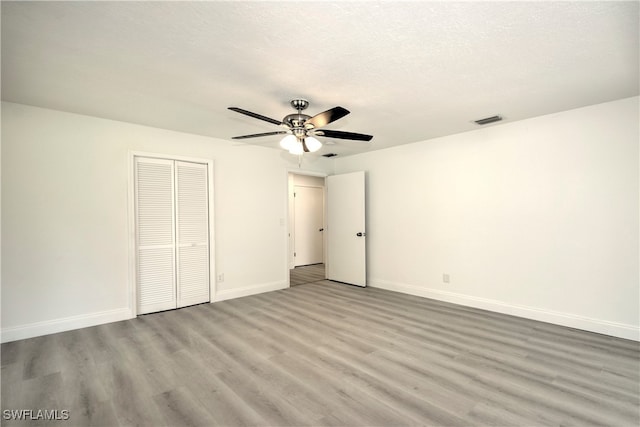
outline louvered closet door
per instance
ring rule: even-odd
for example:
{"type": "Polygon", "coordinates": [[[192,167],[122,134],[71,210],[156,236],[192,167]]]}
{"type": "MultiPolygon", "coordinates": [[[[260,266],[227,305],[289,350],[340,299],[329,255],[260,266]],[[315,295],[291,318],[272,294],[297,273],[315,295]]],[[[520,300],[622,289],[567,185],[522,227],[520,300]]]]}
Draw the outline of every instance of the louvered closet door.
{"type": "Polygon", "coordinates": [[[138,314],[142,314],[176,308],[175,238],[174,173],[174,160],[136,158],[135,166],[137,249],[137,292],[138,314]]]}
{"type": "Polygon", "coordinates": [[[177,225],[176,229],[177,245],[177,306],[182,307],[209,301],[209,282],[210,278],[209,255],[208,186],[207,165],[187,162],[176,161],[176,215],[177,225]]]}

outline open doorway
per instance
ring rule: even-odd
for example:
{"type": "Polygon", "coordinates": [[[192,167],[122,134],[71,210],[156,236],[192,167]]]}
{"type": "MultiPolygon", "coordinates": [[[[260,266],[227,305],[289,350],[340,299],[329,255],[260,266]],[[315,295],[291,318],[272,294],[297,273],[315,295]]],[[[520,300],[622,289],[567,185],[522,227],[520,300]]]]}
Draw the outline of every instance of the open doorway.
{"type": "Polygon", "coordinates": [[[325,279],[326,277],[325,267],[324,262],[320,264],[315,264],[303,266],[296,267],[290,270],[290,286],[295,286],[320,281],[325,279]]]}
{"type": "Polygon", "coordinates": [[[325,270],[326,243],[325,236],[325,181],[324,176],[311,175],[300,173],[288,173],[289,197],[289,222],[288,226],[289,246],[289,258],[288,262],[290,286],[294,286],[326,279],[325,270]]]}

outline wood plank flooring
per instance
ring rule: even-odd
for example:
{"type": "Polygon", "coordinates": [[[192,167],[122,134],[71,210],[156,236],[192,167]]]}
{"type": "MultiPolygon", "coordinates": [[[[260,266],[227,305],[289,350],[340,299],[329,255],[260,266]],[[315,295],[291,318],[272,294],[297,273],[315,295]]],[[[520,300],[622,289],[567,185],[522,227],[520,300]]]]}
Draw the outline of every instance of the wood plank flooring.
{"type": "Polygon", "coordinates": [[[317,282],[325,279],[325,268],[324,264],[312,264],[314,265],[301,266],[290,270],[290,286],[296,286],[302,284],[317,282]]]}
{"type": "Polygon", "coordinates": [[[403,425],[460,426],[637,426],[639,422],[639,343],[387,291],[322,281],[264,294],[143,316],[132,320],[2,344],[2,409],[69,409],[70,421],[15,421],[2,419],[2,425],[117,426],[141,425],[158,426],[399,426],[403,425]]]}

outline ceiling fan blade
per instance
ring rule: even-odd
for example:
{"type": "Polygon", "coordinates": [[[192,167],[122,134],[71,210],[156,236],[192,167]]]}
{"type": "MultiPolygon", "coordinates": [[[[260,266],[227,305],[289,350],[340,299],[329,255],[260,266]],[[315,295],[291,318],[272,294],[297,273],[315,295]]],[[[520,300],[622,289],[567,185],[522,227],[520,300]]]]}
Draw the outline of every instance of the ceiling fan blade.
{"type": "Polygon", "coordinates": [[[259,137],[270,136],[275,135],[286,134],[289,132],[287,131],[276,131],[272,132],[262,133],[257,134],[253,134],[238,136],[232,137],[232,139],[243,139],[259,137]]]}
{"type": "Polygon", "coordinates": [[[374,137],[371,135],[357,133],[340,131],[322,129],[324,130],[319,130],[314,133],[318,136],[330,137],[328,138],[346,139],[362,141],[369,141],[374,137]]]}
{"type": "Polygon", "coordinates": [[[282,122],[259,114],[255,113],[236,107],[228,107],[228,109],[260,120],[266,121],[273,124],[280,125],[282,124],[282,122]]]}
{"type": "Polygon", "coordinates": [[[318,128],[322,127],[339,119],[345,116],[350,113],[347,109],[338,106],[324,112],[318,114],[305,121],[305,126],[307,129],[318,128]]]}

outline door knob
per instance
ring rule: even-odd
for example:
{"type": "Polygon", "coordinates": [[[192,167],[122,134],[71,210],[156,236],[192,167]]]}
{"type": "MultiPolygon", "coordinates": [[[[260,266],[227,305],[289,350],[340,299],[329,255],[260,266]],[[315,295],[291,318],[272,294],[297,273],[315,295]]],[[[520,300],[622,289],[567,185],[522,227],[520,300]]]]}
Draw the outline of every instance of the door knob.
{"type": "Polygon", "coordinates": [[[359,231],[356,235],[359,237],[367,236],[366,235],[366,233],[360,232],[359,231]]]}
{"type": "Polygon", "coordinates": [[[320,228],[319,231],[320,232],[324,231],[324,228],[320,228]]]}

